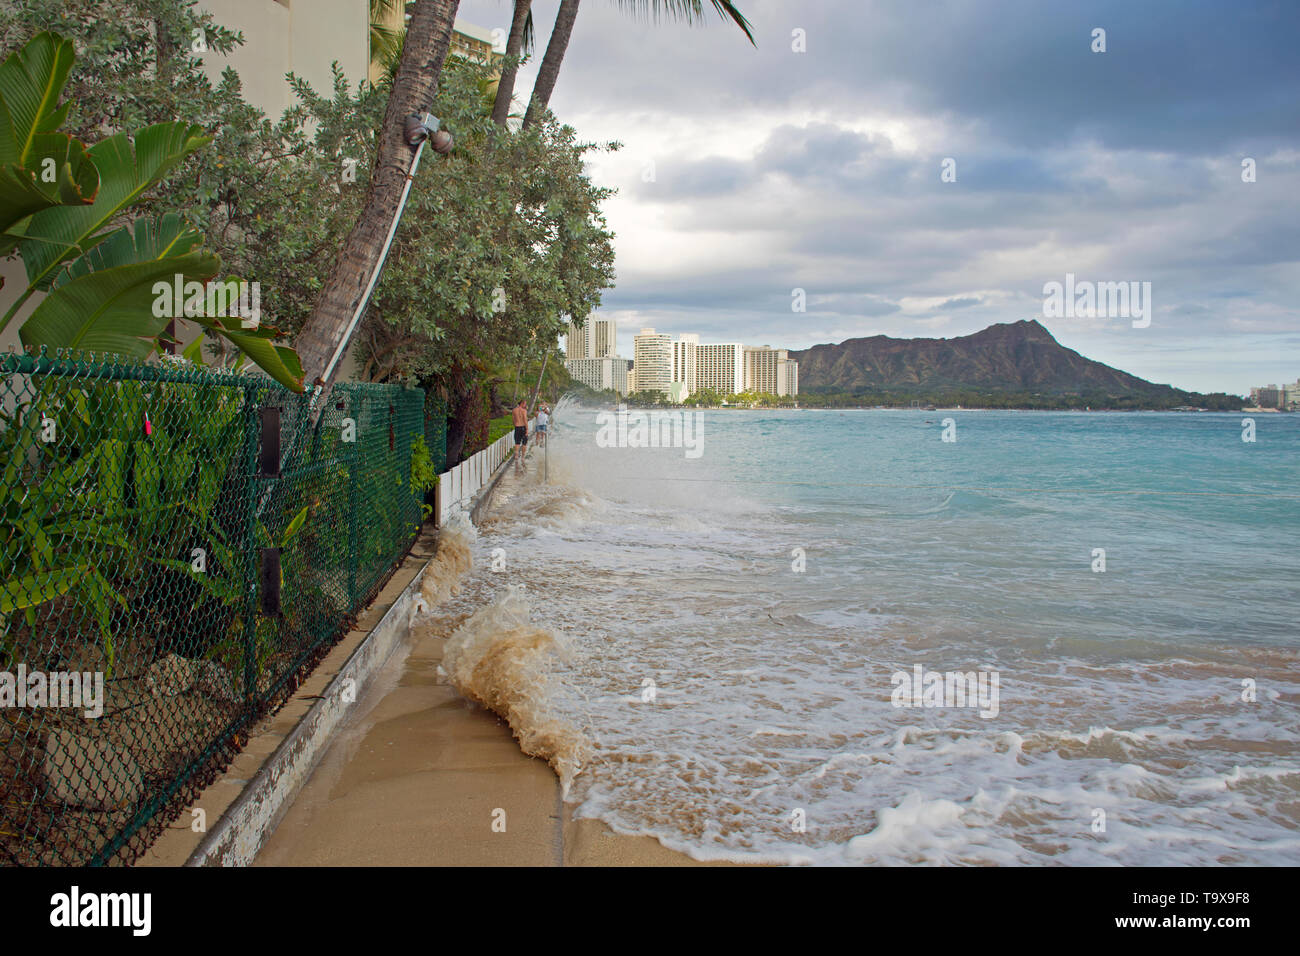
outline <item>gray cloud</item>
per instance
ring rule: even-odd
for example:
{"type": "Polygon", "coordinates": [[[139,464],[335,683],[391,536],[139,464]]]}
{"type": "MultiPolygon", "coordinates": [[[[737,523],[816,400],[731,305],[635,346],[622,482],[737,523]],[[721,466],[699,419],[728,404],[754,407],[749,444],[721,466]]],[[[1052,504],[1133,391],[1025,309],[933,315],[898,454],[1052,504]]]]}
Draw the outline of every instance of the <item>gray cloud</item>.
{"type": "MultiPolygon", "coordinates": [[[[1043,283],[1072,272],[1084,279],[1152,281],[1157,320],[1140,334],[1125,322],[1048,324],[1063,344],[1141,375],[1191,388],[1235,388],[1298,376],[1292,332],[1300,328],[1300,139],[1300,3],[1262,0],[1225,4],[1201,0],[1108,0],[1077,5],[1018,0],[903,2],[738,0],[757,28],[757,50],[721,21],[700,28],[632,22],[609,1],[584,3],[552,106],[587,139],[636,138],[651,155],[630,155],[627,170],[653,158],[654,182],[629,172],[611,209],[618,239],[618,287],[605,295],[605,306],[671,331],[796,347],[870,334],[955,335],[1040,313],[1043,283]],[[668,271],[657,258],[680,248],[711,249],[668,271]],[[1240,163],[1247,155],[1257,160],[1258,182],[1242,183],[1240,163]],[[790,313],[790,290],[807,290],[808,313],[790,313]],[[1088,49],[1095,26],[1107,30],[1107,53],[1088,49]],[[940,163],[956,160],[957,182],[940,182],[940,163]],[[807,53],[790,51],[794,28],[806,30],[807,53]]],[[[489,27],[506,24],[509,3],[463,0],[461,16],[489,27]]],[[[535,15],[543,48],[557,2],[535,0],[535,15]]]]}

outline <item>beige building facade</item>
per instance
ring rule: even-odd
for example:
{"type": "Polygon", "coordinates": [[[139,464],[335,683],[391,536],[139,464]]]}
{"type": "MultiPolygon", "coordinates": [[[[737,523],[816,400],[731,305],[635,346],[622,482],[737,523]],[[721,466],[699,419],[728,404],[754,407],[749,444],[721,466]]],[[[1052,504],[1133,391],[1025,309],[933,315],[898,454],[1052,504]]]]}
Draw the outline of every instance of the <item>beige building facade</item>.
{"type": "Polygon", "coordinates": [[[667,393],[672,381],[672,340],[670,335],[658,333],[652,327],[640,331],[634,338],[634,363],[636,391],[659,391],[667,393]]]}
{"type": "Polygon", "coordinates": [[[724,395],[739,393],[744,390],[744,349],[740,343],[712,343],[697,345],[697,389],[709,389],[724,395]]]}

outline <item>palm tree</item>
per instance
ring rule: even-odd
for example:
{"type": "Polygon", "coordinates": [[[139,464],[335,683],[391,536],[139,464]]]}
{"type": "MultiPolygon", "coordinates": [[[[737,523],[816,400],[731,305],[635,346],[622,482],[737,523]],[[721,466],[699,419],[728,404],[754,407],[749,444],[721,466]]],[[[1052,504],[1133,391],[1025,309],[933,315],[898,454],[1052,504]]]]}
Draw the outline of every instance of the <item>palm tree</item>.
{"type": "Polygon", "coordinates": [[[498,125],[504,128],[507,124],[520,55],[531,43],[527,41],[532,31],[531,0],[514,0],[514,9],[511,30],[508,38],[505,52],[506,60],[499,81],[492,113],[492,120],[498,125]]]}
{"type": "MultiPolygon", "coordinates": [[[[562,0],[544,58],[540,68],[523,124],[524,129],[532,126],[548,106],[577,16],[580,0],[562,0]]],[[[647,15],[657,20],[664,16],[692,23],[703,17],[703,0],[617,0],[619,6],[635,15],[647,15]]],[[[709,0],[716,13],[725,19],[730,18],[745,34],[753,45],[754,41],[749,22],[730,0],[709,0]]]]}
{"type": "Polygon", "coordinates": [[[385,69],[400,50],[404,24],[403,19],[395,14],[404,9],[403,0],[369,0],[369,54],[371,66],[385,69]]]}
{"type": "Polygon", "coordinates": [[[430,110],[437,91],[439,78],[450,44],[453,25],[460,0],[415,0],[379,139],[375,165],[363,208],[320,294],[295,343],[307,384],[321,379],[337,349],[348,341],[350,321],[369,279],[376,268],[401,197],[412,155],[404,134],[405,117],[430,110]]]}

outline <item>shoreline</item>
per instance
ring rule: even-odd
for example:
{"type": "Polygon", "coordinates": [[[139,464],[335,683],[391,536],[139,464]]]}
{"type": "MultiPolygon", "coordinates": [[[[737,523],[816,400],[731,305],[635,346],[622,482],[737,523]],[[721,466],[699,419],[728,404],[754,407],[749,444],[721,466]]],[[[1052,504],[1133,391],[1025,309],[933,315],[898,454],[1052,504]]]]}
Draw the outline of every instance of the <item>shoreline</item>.
{"type": "Polygon", "coordinates": [[[463,697],[436,674],[449,628],[445,623],[416,629],[408,649],[390,660],[359,707],[358,715],[332,744],[254,861],[253,866],[698,866],[731,864],[697,861],[646,836],[625,836],[594,819],[573,819],[573,806],[561,800],[559,779],[546,761],[524,754],[505,720],[463,697]]]}
{"type": "Polygon", "coordinates": [[[893,405],[837,405],[815,406],[802,405],[756,406],[734,405],[720,406],[666,405],[638,405],[623,403],[610,405],[585,403],[577,400],[578,407],[602,411],[624,407],[630,412],[679,411],[769,412],[778,411],[841,411],[937,412],[942,411],[1020,412],[1088,414],[1212,414],[1231,415],[1264,413],[1297,414],[1288,410],[1268,408],[1217,409],[1201,408],[1072,408],[1068,407],[1050,408],[1037,408],[990,406],[929,406],[912,407],[893,405]]]}

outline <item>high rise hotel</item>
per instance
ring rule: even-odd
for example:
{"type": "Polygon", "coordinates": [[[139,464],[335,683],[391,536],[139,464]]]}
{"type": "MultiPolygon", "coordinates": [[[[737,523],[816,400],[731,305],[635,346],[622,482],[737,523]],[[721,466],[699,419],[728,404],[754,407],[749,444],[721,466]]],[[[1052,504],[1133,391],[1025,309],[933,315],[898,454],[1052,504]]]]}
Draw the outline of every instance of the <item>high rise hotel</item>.
{"type": "Polygon", "coordinates": [[[767,347],[746,347],[739,343],[701,343],[697,334],[682,334],[676,340],[653,329],[643,329],[635,338],[633,391],[663,391],[677,401],[704,388],[725,395],[746,392],[762,392],[783,396],[798,395],[798,367],[785,350],[767,347]]]}
{"type": "Polygon", "coordinates": [[[570,322],[566,337],[566,367],[572,377],[597,390],[614,389],[621,395],[636,391],[659,391],[678,401],[704,388],[722,395],[753,391],[791,397],[798,394],[798,366],[786,350],[742,345],[738,343],[701,343],[699,334],[682,334],[676,337],[646,327],[633,337],[633,363],[629,370],[627,359],[618,357],[615,320],[591,317],[581,324],[570,322]]]}
{"type": "Polygon", "coordinates": [[[640,331],[634,338],[634,349],[633,364],[636,374],[635,382],[637,391],[660,391],[668,393],[673,382],[673,343],[670,335],[657,333],[652,327],[640,331]]]}
{"type": "Polygon", "coordinates": [[[616,323],[611,319],[590,317],[581,325],[570,321],[566,335],[565,354],[565,368],[573,378],[597,390],[614,390],[623,396],[629,391],[628,372],[628,360],[617,356],[616,323]]]}

